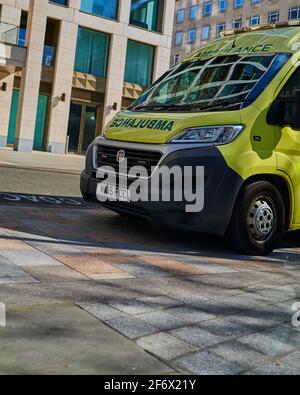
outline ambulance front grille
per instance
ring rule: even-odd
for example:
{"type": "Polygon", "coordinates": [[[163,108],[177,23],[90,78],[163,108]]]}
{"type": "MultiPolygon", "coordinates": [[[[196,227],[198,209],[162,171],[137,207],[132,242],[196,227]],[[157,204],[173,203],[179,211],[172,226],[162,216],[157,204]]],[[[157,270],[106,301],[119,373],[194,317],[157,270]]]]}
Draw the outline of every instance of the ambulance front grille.
{"type": "Polygon", "coordinates": [[[127,160],[128,171],[135,166],[143,166],[147,171],[148,177],[150,177],[153,172],[153,168],[157,167],[158,164],[162,157],[162,153],[159,152],[128,148],[108,146],[104,145],[98,145],[96,153],[96,164],[98,168],[104,166],[109,166],[113,168],[118,175],[119,171],[120,165],[117,159],[118,154],[121,150],[125,152],[125,157],[127,160]]]}

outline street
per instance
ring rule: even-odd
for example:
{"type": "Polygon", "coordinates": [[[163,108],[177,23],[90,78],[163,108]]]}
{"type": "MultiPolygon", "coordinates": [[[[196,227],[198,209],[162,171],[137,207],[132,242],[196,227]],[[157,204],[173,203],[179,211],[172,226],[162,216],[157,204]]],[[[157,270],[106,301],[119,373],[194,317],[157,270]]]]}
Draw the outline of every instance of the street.
{"type": "Polygon", "coordinates": [[[6,304],[7,326],[0,328],[0,374],[7,374],[86,374],[300,374],[300,328],[292,326],[292,306],[300,300],[300,253],[299,234],[292,234],[285,238],[280,249],[268,257],[253,258],[234,254],[223,239],[205,235],[156,228],[142,220],[124,218],[93,205],[75,206],[80,200],[78,185],[79,176],[72,174],[61,175],[49,172],[26,171],[15,178],[12,169],[1,168],[0,192],[22,195],[27,194],[74,198],[74,205],[47,202],[37,205],[34,198],[12,202],[1,199],[0,212],[0,303],[6,304]]]}

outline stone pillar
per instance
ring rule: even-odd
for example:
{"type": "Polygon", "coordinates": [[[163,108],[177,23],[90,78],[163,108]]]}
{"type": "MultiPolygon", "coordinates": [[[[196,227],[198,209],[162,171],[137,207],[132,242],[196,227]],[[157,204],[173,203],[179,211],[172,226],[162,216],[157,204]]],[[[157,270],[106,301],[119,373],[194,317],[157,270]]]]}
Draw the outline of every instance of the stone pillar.
{"type": "Polygon", "coordinates": [[[172,38],[173,30],[173,26],[175,10],[175,1],[173,0],[165,0],[164,13],[162,30],[162,34],[167,35],[167,36],[172,38]]]}
{"type": "MultiPolygon", "coordinates": [[[[12,95],[14,83],[14,73],[8,76],[0,79],[0,87],[4,83],[6,83],[6,92],[0,91],[0,143],[0,147],[6,147],[7,143],[8,130],[9,124],[12,95]]],[[[11,24],[16,26],[20,26],[21,13],[21,9],[19,9],[3,4],[1,8],[1,14],[0,21],[6,23],[11,24]]]]}
{"type": "Polygon", "coordinates": [[[171,52],[172,43],[173,25],[173,17],[169,17],[174,15],[175,11],[175,4],[174,0],[165,0],[164,7],[164,14],[162,24],[162,32],[165,38],[165,46],[161,46],[157,48],[156,53],[155,65],[154,70],[154,80],[156,80],[164,73],[168,70],[170,66],[171,52]]]}
{"type": "Polygon", "coordinates": [[[61,23],[58,43],[56,57],[55,70],[51,106],[49,120],[48,137],[47,148],[49,152],[57,154],[64,154],[67,135],[72,84],[77,38],[77,25],[63,20],[61,23]],[[65,101],[62,100],[63,93],[65,96],[65,101]]]}
{"type": "Polygon", "coordinates": [[[22,73],[16,131],[14,149],[18,151],[31,152],[33,147],[38,101],[40,81],[41,80],[42,60],[43,56],[48,6],[48,0],[31,0],[29,4],[26,45],[27,47],[27,57],[25,67],[22,73]]]}
{"type": "Polygon", "coordinates": [[[119,21],[122,23],[129,24],[130,16],[131,4],[131,0],[120,0],[119,13],[119,21]]]}
{"type": "Polygon", "coordinates": [[[107,74],[106,91],[104,107],[103,127],[112,119],[121,108],[123,89],[124,78],[126,57],[127,47],[127,37],[116,34],[113,34],[111,38],[110,53],[107,74]],[[114,104],[116,104],[116,108],[114,108],[114,104]]]}

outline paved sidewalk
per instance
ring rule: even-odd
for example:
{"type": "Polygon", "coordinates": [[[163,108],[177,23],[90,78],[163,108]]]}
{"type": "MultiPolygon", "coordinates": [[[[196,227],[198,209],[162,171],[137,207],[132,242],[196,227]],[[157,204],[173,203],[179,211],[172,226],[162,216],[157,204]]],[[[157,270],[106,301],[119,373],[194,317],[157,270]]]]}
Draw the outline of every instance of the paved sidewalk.
{"type": "Polygon", "coordinates": [[[85,160],[84,156],[74,155],[54,155],[49,153],[43,152],[39,152],[35,151],[31,153],[16,152],[11,149],[0,149],[0,167],[10,167],[22,169],[36,169],[49,171],[66,173],[71,174],[80,174],[80,173],[84,167],[85,160]]]}
{"type": "Polygon", "coordinates": [[[151,356],[128,340],[116,333],[84,311],[73,305],[50,305],[46,306],[32,306],[24,308],[10,308],[7,315],[8,324],[7,328],[0,328],[0,374],[27,374],[56,375],[68,374],[77,375],[95,375],[100,374],[104,375],[117,374],[127,375],[144,374],[165,374],[174,372],[168,366],[151,356]]]}
{"type": "Polygon", "coordinates": [[[123,362],[123,346],[110,349],[115,360],[106,371],[103,366],[109,352],[104,347],[102,333],[105,324],[108,343],[119,333],[127,346],[132,345],[132,356],[140,350],[142,363],[137,357],[136,374],[144,372],[149,354],[157,358],[152,373],[157,369],[161,372],[172,371],[202,374],[300,374],[300,331],[291,324],[293,303],[300,302],[300,248],[299,235],[286,240],[282,247],[269,257],[248,257],[232,254],[221,239],[174,231],[154,230],[141,221],[123,219],[109,211],[77,210],[0,206],[0,301],[8,306],[8,327],[0,329],[0,370],[19,368],[31,348],[34,358],[27,358],[26,372],[36,372],[38,364],[34,361],[46,361],[39,371],[53,371],[55,366],[64,366],[65,360],[70,372],[86,371],[115,372],[123,362]],[[90,356],[95,363],[92,368],[88,357],[91,344],[100,344],[90,356]],[[19,339],[21,326],[27,328],[24,333],[26,341],[22,346],[19,339]],[[61,342],[61,353],[57,353],[54,337],[61,342]],[[74,321],[63,318],[65,309],[65,317],[74,314],[74,321]],[[78,343],[78,353],[70,350],[78,343]],[[83,356],[86,341],[87,361],[83,356]],[[42,341],[46,342],[46,348],[40,347],[42,341]],[[7,343],[2,343],[3,333],[7,343]],[[78,365],[74,362],[79,354],[78,365]]]}

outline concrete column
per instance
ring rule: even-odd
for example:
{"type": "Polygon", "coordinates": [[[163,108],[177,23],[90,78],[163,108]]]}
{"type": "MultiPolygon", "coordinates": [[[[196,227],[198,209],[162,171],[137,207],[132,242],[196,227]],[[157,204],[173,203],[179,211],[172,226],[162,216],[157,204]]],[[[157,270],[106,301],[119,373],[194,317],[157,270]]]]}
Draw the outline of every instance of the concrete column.
{"type": "Polygon", "coordinates": [[[175,1],[173,0],[165,0],[164,15],[163,20],[162,33],[167,36],[172,37],[173,31],[173,26],[175,10],[175,1]]]}
{"type": "Polygon", "coordinates": [[[12,95],[14,82],[14,74],[12,74],[3,79],[0,79],[0,85],[1,85],[6,82],[7,86],[7,90],[4,92],[0,91],[0,106],[1,110],[0,115],[0,147],[6,147],[7,145],[7,140],[9,124],[12,95]]]}
{"type": "MultiPolygon", "coordinates": [[[[7,88],[5,92],[0,91],[0,109],[1,107],[0,116],[0,147],[6,147],[7,143],[8,130],[9,124],[11,103],[14,81],[14,74],[12,74],[0,80],[0,85],[6,82],[7,88]]],[[[3,4],[1,8],[1,15],[0,20],[2,22],[18,26],[20,25],[21,14],[21,10],[14,7],[3,4]]]]}
{"type": "Polygon", "coordinates": [[[22,73],[19,104],[15,140],[14,149],[18,151],[31,152],[33,147],[34,134],[36,121],[37,109],[42,66],[42,62],[44,46],[46,25],[47,19],[48,0],[31,0],[29,4],[26,45],[27,47],[27,57],[25,67],[22,73]]]}
{"type": "Polygon", "coordinates": [[[170,48],[162,47],[156,47],[155,59],[154,66],[154,81],[155,81],[163,75],[170,67],[170,62],[171,50],[170,48]]]}
{"type": "Polygon", "coordinates": [[[175,4],[174,0],[165,0],[164,5],[164,13],[162,27],[162,32],[165,38],[165,46],[160,46],[156,48],[155,62],[154,71],[154,80],[156,80],[164,73],[168,70],[170,66],[171,52],[172,43],[173,25],[173,20],[174,20],[173,16],[175,12],[175,4]]]}
{"type": "Polygon", "coordinates": [[[125,68],[126,57],[127,47],[127,38],[121,35],[113,34],[111,38],[110,54],[107,74],[106,95],[105,94],[104,113],[103,126],[105,126],[115,115],[121,108],[123,88],[125,68]],[[116,109],[112,108],[116,102],[116,109]]]}
{"type": "Polygon", "coordinates": [[[132,0],[120,0],[119,13],[119,21],[122,23],[128,24],[130,19],[131,1],[132,0]]]}
{"type": "Polygon", "coordinates": [[[48,139],[47,146],[48,152],[59,154],[64,154],[67,135],[72,84],[75,57],[77,37],[77,25],[73,23],[62,21],[61,23],[56,58],[56,62],[54,79],[51,106],[49,118],[48,139]],[[62,101],[62,95],[65,94],[65,101],[62,101]]]}

